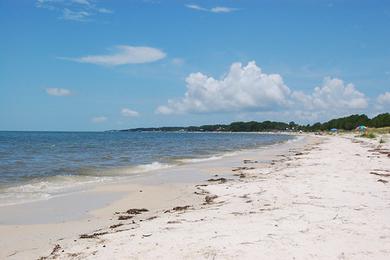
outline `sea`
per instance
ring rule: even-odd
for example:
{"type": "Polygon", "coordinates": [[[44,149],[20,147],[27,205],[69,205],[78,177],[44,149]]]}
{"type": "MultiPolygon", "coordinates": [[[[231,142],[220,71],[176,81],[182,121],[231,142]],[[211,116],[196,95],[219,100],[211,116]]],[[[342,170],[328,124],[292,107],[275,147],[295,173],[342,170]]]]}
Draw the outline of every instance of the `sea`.
{"type": "Polygon", "coordinates": [[[294,136],[281,134],[239,133],[151,132],[26,132],[0,131],[0,206],[17,204],[26,202],[46,199],[82,189],[88,186],[100,183],[127,180],[145,173],[188,163],[194,163],[206,160],[213,160],[234,154],[238,152],[288,141],[294,139],[294,136]]]}

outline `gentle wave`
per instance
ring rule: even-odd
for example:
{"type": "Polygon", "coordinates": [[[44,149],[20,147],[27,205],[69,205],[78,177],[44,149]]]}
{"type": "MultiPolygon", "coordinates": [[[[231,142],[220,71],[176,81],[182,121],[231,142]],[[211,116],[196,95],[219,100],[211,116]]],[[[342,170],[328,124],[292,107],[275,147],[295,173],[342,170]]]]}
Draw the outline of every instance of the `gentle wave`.
{"type": "Polygon", "coordinates": [[[35,180],[25,184],[0,189],[0,206],[12,205],[42,200],[47,200],[53,197],[74,192],[79,191],[100,183],[114,182],[125,177],[135,176],[135,175],[168,168],[173,167],[174,165],[159,163],[161,162],[152,162],[154,163],[140,165],[132,167],[108,169],[102,170],[84,170],[78,175],[59,175],[47,177],[39,181],[35,180]]]}
{"type": "Polygon", "coordinates": [[[48,177],[42,180],[38,181],[34,181],[29,183],[11,187],[1,189],[0,196],[0,206],[11,205],[42,200],[46,200],[59,195],[78,191],[82,190],[91,185],[99,183],[107,182],[112,180],[112,178],[102,177],[94,177],[72,176],[71,175],[65,176],[58,175],[56,176],[48,177]]]}
{"type": "Polygon", "coordinates": [[[154,162],[150,164],[148,164],[140,165],[134,168],[134,172],[140,173],[152,171],[164,169],[166,169],[174,166],[175,165],[166,164],[158,162],[154,162]]]}
{"type": "Polygon", "coordinates": [[[230,152],[219,155],[214,155],[209,157],[201,158],[190,158],[180,159],[176,159],[176,161],[183,163],[194,163],[211,161],[218,160],[227,157],[236,155],[240,153],[240,151],[236,151],[238,152],[230,152]]]}
{"type": "Polygon", "coordinates": [[[279,144],[293,137],[277,134],[233,133],[117,133],[35,132],[0,132],[0,205],[7,205],[39,200],[44,200],[72,192],[84,190],[97,184],[132,178],[150,172],[165,169],[179,165],[212,161],[237,154],[243,151],[255,149],[266,149],[270,146],[279,144]]]}
{"type": "Polygon", "coordinates": [[[306,137],[302,136],[293,136],[295,137],[284,142],[287,143],[294,143],[302,140],[306,137]]]}
{"type": "Polygon", "coordinates": [[[76,172],[76,175],[81,176],[96,176],[100,177],[107,176],[117,177],[130,176],[136,174],[157,170],[169,168],[174,166],[175,165],[156,162],[156,161],[149,164],[143,164],[135,166],[119,167],[114,167],[103,169],[99,169],[89,168],[81,169],[76,172]]]}

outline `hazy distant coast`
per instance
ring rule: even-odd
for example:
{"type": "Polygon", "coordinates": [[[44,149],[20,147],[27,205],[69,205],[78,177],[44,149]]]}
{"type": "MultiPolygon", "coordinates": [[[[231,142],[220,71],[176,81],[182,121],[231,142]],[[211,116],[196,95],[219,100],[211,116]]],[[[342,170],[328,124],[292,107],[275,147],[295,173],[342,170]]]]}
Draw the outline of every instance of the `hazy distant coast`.
{"type": "Polygon", "coordinates": [[[318,122],[310,125],[310,124],[305,125],[296,123],[292,121],[288,123],[283,122],[269,121],[258,122],[254,121],[246,122],[235,122],[228,124],[220,124],[196,126],[180,127],[182,126],[172,127],[161,127],[139,128],[116,130],[109,130],[111,131],[134,132],[151,132],[155,131],[168,132],[262,132],[285,131],[289,132],[298,131],[312,132],[315,131],[327,131],[333,128],[350,131],[361,125],[377,128],[390,126],[390,113],[382,113],[370,119],[369,117],[364,114],[358,115],[354,115],[333,119],[323,123],[318,122]]]}

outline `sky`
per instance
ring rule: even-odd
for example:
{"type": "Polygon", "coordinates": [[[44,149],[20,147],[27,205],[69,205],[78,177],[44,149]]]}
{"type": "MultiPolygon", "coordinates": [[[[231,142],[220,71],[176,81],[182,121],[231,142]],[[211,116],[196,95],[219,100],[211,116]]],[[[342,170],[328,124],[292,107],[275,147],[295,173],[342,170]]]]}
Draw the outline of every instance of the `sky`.
{"type": "Polygon", "coordinates": [[[293,121],[304,124],[325,121],[335,117],[364,113],[371,116],[390,111],[390,1],[360,0],[333,1],[309,0],[284,1],[272,0],[191,1],[117,0],[0,0],[0,130],[94,131],[157,126],[184,126],[256,120],[293,121]]]}

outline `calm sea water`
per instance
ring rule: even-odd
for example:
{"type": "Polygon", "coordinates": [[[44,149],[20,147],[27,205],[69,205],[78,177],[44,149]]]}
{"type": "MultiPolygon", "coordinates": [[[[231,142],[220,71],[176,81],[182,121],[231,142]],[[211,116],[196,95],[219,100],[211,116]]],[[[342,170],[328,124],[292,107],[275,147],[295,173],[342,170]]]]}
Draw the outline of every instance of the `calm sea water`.
{"type": "Polygon", "coordinates": [[[57,194],[72,190],[87,184],[108,181],[123,178],[153,170],[193,161],[212,159],[238,150],[254,148],[289,140],[294,137],[285,135],[244,133],[182,133],[160,132],[0,132],[0,205],[11,204],[30,200],[45,199],[57,194]]]}

